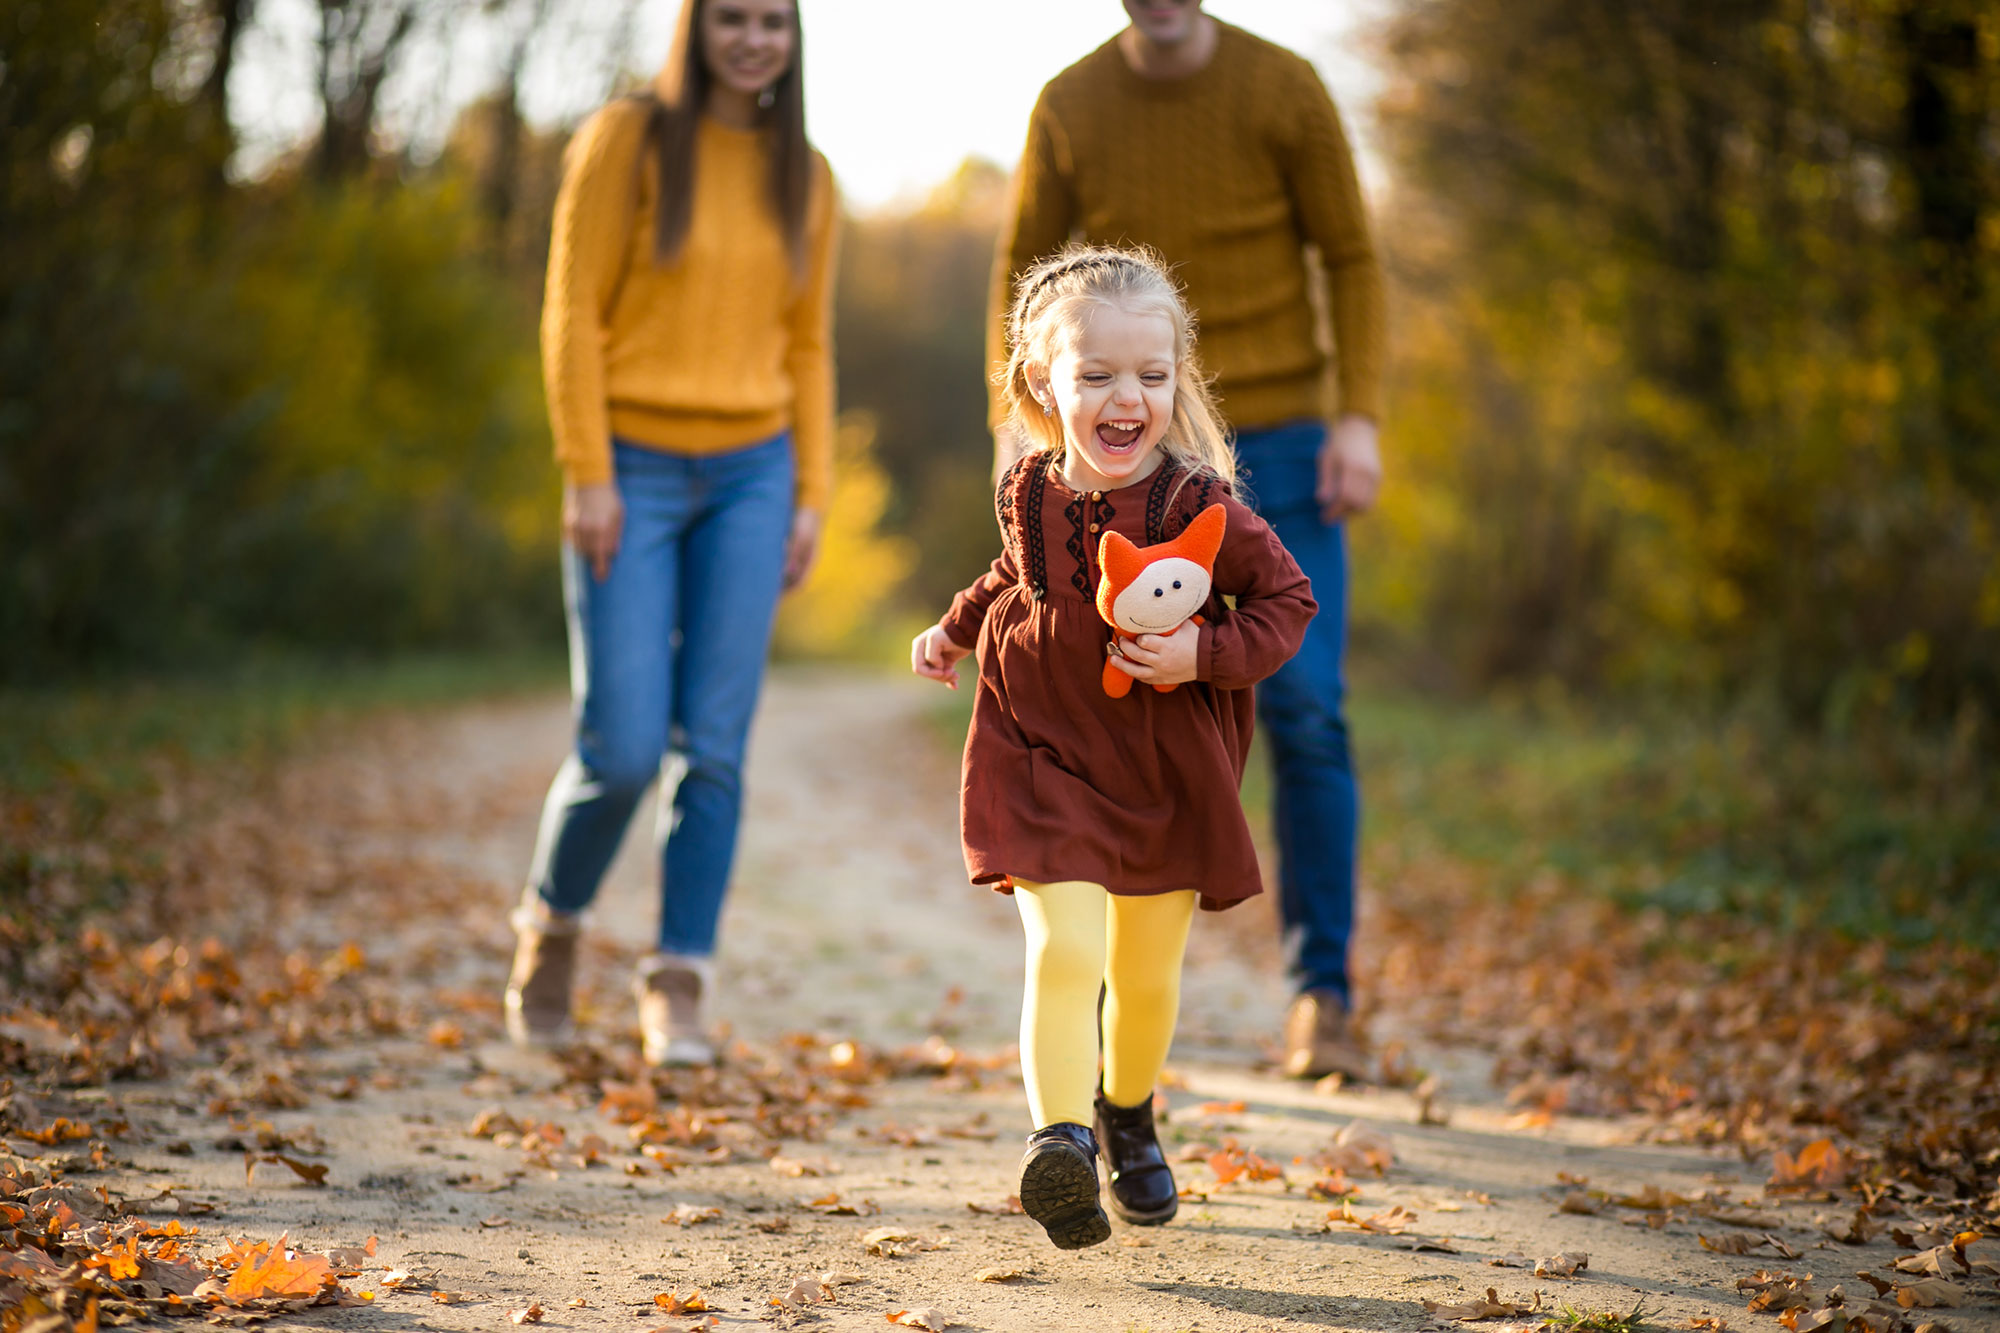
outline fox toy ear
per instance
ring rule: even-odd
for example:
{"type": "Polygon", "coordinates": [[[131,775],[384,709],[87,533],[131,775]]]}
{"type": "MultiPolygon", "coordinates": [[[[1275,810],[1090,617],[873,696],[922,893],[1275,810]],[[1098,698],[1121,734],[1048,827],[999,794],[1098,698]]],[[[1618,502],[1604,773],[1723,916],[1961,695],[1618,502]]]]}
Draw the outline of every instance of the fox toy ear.
{"type": "Polygon", "coordinates": [[[1132,542],[1116,531],[1105,531],[1100,543],[1099,563],[1107,582],[1120,591],[1132,582],[1146,565],[1146,558],[1132,542]]]}
{"type": "Polygon", "coordinates": [[[1175,541],[1178,553],[1211,571],[1226,528],[1226,510],[1221,503],[1209,505],[1196,517],[1175,541]]]}

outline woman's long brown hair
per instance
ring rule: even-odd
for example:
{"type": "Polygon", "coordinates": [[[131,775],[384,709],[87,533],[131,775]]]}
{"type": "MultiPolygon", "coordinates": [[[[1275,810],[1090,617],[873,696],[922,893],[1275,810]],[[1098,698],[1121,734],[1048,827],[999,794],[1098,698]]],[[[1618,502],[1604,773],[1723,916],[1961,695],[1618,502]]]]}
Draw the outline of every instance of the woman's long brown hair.
{"type": "MultiPolygon", "coordinates": [[[[650,129],[660,170],[655,249],[656,262],[669,266],[679,258],[691,224],[698,123],[713,79],[701,52],[700,20],[710,0],[683,0],[667,67],[666,87],[655,97],[650,129]]],[[[812,150],[805,131],[803,88],[803,43],[796,2],[792,8],[793,46],[788,67],[772,86],[772,104],[760,112],[760,124],[769,136],[769,203],[784,235],[795,271],[804,271],[807,218],[812,180],[812,150]]]]}

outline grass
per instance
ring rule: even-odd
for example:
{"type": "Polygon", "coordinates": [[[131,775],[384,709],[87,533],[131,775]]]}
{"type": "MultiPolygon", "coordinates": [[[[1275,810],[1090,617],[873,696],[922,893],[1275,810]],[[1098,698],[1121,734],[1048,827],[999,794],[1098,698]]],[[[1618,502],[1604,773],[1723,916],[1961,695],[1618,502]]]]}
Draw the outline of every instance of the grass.
{"type": "Polygon", "coordinates": [[[1436,852],[1485,867],[1503,891],[1551,874],[1640,910],[1655,908],[1673,915],[1729,914],[1804,932],[1826,930],[1914,944],[1946,933],[1986,947],[2000,947],[2000,826],[1995,779],[1966,737],[1926,738],[1894,733],[1847,739],[1799,734],[1757,717],[1617,713],[1554,700],[1445,703],[1408,693],[1363,690],[1356,696],[1353,721],[1367,807],[1370,864],[1400,864],[1436,852]]]}
{"type": "MultiPolygon", "coordinates": [[[[2000,950],[2000,778],[1982,758],[1969,728],[1941,738],[1890,732],[1854,738],[1799,734],[1749,711],[1718,716],[1594,707],[1549,694],[1451,702],[1398,686],[1377,666],[1363,663],[1350,710],[1364,802],[1364,855],[1375,882],[1392,887],[1399,867],[1437,856],[1480,868],[1483,880],[1504,894],[1555,874],[1584,892],[1606,895],[1637,912],[1654,909],[1673,915],[1725,914],[1806,933],[1828,930],[1911,945],[1944,935],[2000,950]]],[[[962,743],[972,695],[970,687],[940,693],[934,728],[953,747],[962,743]]],[[[1270,805],[1268,763],[1253,754],[1242,793],[1254,826],[1262,828],[1270,805]]]]}
{"type": "Polygon", "coordinates": [[[439,705],[525,690],[561,688],[565,680],[561,659],[550,654],[421,655],[350,663],[303,657],[253,657],[227,673],[158,680],[130,679],[59,688],[0,690],[0,793],[32,797],[60,789],[71,795],[112,797],[149,788],[160,763],[241,761],[280,752],[320,725],[386,708],[439,705]]]}
{"type": "Polygon", "coordinates": [[[1642,1302],[1623,1315],[1611,1310],[1597,1311],[1575,1307],[1565,1302],[1556,1313],[1545,1318],[1543,1327],[1565,1333],[1629,1333],[1645,1324],[1648,1317],[1658,1311],[1645,1309],[1642,1302]]]}

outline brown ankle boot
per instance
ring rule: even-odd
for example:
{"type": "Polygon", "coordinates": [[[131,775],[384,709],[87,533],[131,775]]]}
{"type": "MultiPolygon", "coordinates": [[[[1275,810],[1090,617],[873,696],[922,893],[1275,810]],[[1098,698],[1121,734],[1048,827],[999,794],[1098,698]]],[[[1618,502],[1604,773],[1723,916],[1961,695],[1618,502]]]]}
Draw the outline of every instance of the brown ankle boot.
{"type": "Polygon", "coordinates": [[[1336,993],[1326,990],[1308,990],[1295,997],[1286,1017],[1282,1071],[1287,1077],[1316,1079],[1336,1072],[1355,1082],[1372,1082],[1373,1072],[1369,1059],[1354,1030],[1348,1010],[1336,993]]]}
{"type": "Polygon", "coordinates": [[[507,1033],[517,1045],[533,1047],[563,1044],[573,1038],[570,1010],[580,929],[577,917],[554,914],[537,899],[522,904],[512,916],[518,939],[513,965],[504,996],[507,1033]]]}
{"type": "Polygon", "coordinates": [[[642,963],[635,981],[644,1057],[653,1066],[693,1066],[713,1064],[716,1055],[707,1035],[702,1009],[713,984],[713,959],[657,953],[642,963]]]}

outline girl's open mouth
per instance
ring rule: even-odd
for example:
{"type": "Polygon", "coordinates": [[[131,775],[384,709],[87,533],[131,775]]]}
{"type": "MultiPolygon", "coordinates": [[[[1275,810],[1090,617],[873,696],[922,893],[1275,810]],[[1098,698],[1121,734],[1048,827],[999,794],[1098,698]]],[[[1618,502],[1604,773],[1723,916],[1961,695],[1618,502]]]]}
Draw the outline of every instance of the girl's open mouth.
{"type": "Polygon", "coordinates": [[[1101,445],[1111,452],[1120,452],[1130,448],[1135,444],[1143,429],[1143,422],[1106,422],[1096,427],[1096,437],[1101,445]]]}

